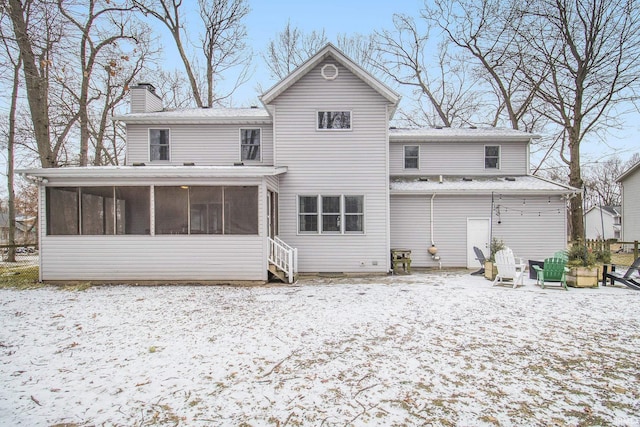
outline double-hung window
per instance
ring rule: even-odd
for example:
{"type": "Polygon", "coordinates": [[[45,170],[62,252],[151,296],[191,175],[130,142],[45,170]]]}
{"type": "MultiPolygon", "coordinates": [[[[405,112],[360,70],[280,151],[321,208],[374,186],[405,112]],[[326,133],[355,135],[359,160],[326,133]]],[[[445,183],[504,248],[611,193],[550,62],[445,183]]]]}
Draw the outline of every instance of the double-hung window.
{"type": "Polygon", "coordinates": [[[485,146],[485,169],[500,169],[500,146],[485,146]]]}
{"type": "Polygon", "coordinates": [[[261,156],[260,150],[261,144],[261,128],[254,128],[252,129],[240,129],[241,161],[261,161],[261,156]]]}
{"type": "Polygon", "coordinates": [[[298,231],[302,234],[360,234],[364,233],[364,196],[330,195],[315,195],[313,196],[299,196],[298,217],[298,231]]]}
{"type": "Polygon", "coordinates": [[[150,161],[170,161],[170,134],[169,129],[149,129],[150,153],[150,161]]]}
{"type": "Polygon", "coordinates": [[[419,146],[404,146],[404,169],[419,169],[419,146]]]}

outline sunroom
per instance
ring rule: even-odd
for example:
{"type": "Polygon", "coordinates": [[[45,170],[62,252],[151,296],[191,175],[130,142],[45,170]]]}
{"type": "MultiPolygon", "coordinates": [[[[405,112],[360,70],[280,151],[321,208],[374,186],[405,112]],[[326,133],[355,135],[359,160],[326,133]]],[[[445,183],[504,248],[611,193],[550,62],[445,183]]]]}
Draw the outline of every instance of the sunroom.
{"type": "Polygon", "coordinates": [[[39,221],[41,280],[148,281],[266,281],[270,253],[277,234],[278,206],[277,199],[279,175],[286,172],[286,168],[255,166],[149,166],[143,167],[126,166],[120,167],[39,169],[20,171],[39,182],[39,221]]]}

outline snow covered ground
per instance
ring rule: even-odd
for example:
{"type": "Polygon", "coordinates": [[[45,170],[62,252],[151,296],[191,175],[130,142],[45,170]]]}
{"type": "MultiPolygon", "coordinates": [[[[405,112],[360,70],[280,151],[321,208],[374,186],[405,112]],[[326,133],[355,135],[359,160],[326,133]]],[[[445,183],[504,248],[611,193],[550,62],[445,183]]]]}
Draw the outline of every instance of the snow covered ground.
{"type": "Polygon", "coordinates": [[[169,425],[192,426],[227,425],[501,425],[640,425],[640,292],[619,288],[542,290],[530,280],[521,288],[491,287],[487,280],[458,271],[363,279],[317,278],[300,280],[296,286],[244,287],[167,286],[163,287],[103,286],[77,292],[48,287],[31,291],[0,289],[0,425],[169,425]]]}

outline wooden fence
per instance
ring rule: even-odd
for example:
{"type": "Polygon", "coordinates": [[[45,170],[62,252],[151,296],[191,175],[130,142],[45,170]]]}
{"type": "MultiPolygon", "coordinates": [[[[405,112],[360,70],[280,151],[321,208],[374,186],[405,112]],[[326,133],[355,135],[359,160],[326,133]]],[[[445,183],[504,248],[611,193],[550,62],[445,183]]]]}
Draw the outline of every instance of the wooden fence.
{"type": "Polygon", "coordinates": [[[636,240],[632,242],[616,241],[606,240],[587,240],[585,245],[595,251],[610,250],[611,244],[621,245],[621,248],[628,246],[633,246],[633,259],[637,259],[639,255],[639,242],[640,241],[636,240]]]}

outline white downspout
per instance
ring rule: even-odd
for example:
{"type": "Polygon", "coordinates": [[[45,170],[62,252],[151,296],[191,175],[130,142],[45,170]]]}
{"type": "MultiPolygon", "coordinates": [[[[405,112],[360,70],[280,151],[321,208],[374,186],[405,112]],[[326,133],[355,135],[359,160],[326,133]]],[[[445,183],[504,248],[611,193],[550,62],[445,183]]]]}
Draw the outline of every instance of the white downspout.
{"type": "Polygon", "coordinates": [[[436,195],[434,192],[430,200],[430,229],[431,245],[434,246],[435,244],[433,234],[434,236],[434,229],[433,208],[433,202],[436,195]]]}
{"type": "MultiPolygon", "coordinates": [[[[430,200],[430,230],[431,246],[433,247],[435,246],[434,233],[434,219],[433,212],[434,200],[436,196],[436,193],[434,192],[430,200]]],[[[438,261],[439,269],[443,268],[442,267],[442,264],[439,256],[435,255],[435,252],[432,256],[432,260],[433,259],[438,261]]]]}

